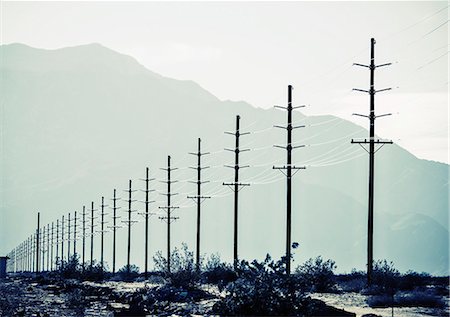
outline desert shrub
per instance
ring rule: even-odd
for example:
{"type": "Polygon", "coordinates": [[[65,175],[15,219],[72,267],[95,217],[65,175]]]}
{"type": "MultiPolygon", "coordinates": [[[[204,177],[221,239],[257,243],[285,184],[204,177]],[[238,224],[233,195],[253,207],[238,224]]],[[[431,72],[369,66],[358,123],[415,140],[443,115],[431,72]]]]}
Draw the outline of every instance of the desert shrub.
{"type": "Polygon", "coordinates": [[[395,295],[394,300],[394,305],[397,307],[417,307],[438,308],[445,308],[446,306],[445,302],[441,296],[437,296],[429,292],[425,291],[414,291],[412,292],[404,292],[395,295]]]}
{"type": "Polygon", "coordinates": [[[399,283],[399,289],[404,290],[412,290],[416,288],[423,287],[427,286],[427,285],[431,284],[431,276],[427,273],[421,272],[423,273],[412,272],[414,271],[409,271],[407,272],[401,276],[399,283]]]}
{"type": "Polygon", "coordinates": [[[212,254],[208,259],[202,273],[202,280],[206,283],[210,283],[218,285],[220,290],[230,282],[237,280],[237,275],[230,264],[221,261],[219,254],[212,254]]]}
{"type": "Polygon", "coordinates": [[[393,295],[398,288],[399,283],[400,279],[400,274],[398,270],[394,266],[393,262],[388,262],[385,260],[380,260],[375,262],[373,266],[372,279],[372,291],[377,292],[381,294],[388,294],[393,295]]]}
{"type": "Polygon", "coordinates": [[[359,271],[353,269],[350,274],[346,274],[340,275],[335,276],[336,280],[337,283],[340,289],[345,292],[359,292],[365,288],[367,283],[367,277],[365,272],[359,271]]]}
{"type": "Polygon", "coordinates": [[[66,263],[66,261],[62,261],[59,269],[58,272],[61,278],[67,279],[72,278],[72,279],[76,279],[80,278],[81,267],[79,262],[79,258],[80,257],[75,254],[70,257],[66,263]]]}
{"type": "Polygon", "coordinates": [[[79,279],[83,280],[92,281],[102,281],[109,277],[109,274],[105,271],[104,266],[103,266],[95,261],[93,261],[92,265],[85,264],[83,269],[81,269],[81,273],[79,279]]]}
{"type": "Polygon", "coordinates": [[[380,295],[373,295],[368,298],[367,302],[370,307],[378,308],[397,307],[415,307],[438,308],[443,308],[446,306],[445,302],[441,296],[437,296],[426,291],[414,291],[412,292],[404,292],[391,296],[386,294],[380,295]]]}
{"type": "Polygon", "coordinates": [[[250,263],[243,261],[239,264],[238,274],[239,278],[235,281],[228,284],[226,288],[228,295],[213,306],[213,313],[223,315],[297,315],[302,308],[303,293],[299,287],[297,276],[293,275],[289,276],[285,275],[285,264],[283,260],[274,262],[268,254],[263,262],[254,261],[250,263]]]}
{"type": "Polygon", "coordinates": [[[334,272],[336,268],[335,262],[331,260],[324,261],[320,256],[314,259],[311,258],[297,268],[295,273],[299,278],[305,288],[310,291],[315,292],[332,292],[336,291],[336,284],[334,272]]]}
{"type": "Polygon", "coordinates": [[[188,249],[187,244],[183,243],[181,251],[177,247],[171,252],[170,273],[167,268],[167,259],[163,257],[162,253],[159,250],[154,257],[155,267],[158,271],[163,273],[168,278],[168,282],[174,287],[193,288],[198,282],[200,278],[200,273],[196,269],[193,252],[188,249]]]}
{"type": "Polygon", "coordinates": [[[86,298],[83,291],[80,289],[71,289],[67,294],[67,298],[66,302],[68,307],[74,310],[77,316],[84,316],[84,309],[87,303],[86,298]]]}
{"type": "Polygon", "coordinates": [[[139,267],[133,264],[128,265],[125,265],[121,268],[120,268],[116,274],[115,278],[116,280],[127,281],[134,281],[135,279],[139,277],[139,267]]]}

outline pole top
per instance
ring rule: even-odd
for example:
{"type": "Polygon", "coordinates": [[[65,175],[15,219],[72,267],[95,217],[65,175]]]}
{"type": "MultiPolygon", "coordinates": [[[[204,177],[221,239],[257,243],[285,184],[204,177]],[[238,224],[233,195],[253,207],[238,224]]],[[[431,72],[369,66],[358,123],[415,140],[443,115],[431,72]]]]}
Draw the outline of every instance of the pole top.
{"type": "Polygon", "coordinates": [[[371,43],[375,44],[376,42],[375,38],[371,38],[371,43]]]}

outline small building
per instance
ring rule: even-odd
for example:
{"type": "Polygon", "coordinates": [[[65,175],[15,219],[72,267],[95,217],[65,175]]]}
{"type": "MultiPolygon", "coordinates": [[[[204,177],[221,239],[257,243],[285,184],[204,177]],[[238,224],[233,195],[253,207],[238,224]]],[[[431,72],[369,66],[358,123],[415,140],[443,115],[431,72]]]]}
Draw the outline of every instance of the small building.
{"type": "Polygon", "coordinates": [[[6,256],[0,256],[0,278],[5,278],[6,276],[7,260],[10,258],[6,256]]]}

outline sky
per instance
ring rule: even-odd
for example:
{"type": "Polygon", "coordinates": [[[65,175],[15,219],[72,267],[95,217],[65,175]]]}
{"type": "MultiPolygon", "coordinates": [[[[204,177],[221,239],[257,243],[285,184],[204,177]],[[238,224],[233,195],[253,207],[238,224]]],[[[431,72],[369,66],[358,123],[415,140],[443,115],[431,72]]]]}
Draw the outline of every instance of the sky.
{"type": "Polygon", "coordinates": [[[364,93],[352,92],[352,88],[368,89],[369,73],[367,68],[352,66],[353,62],[369,64],[370,37],[376,38],[376,64],[392,62],[392,66],[377,68],[375,76],[375,89],[393,88],[389,91],[376,94],[376,114],[390,113],[394,115],[377,120],[376,132],[381,138],[391,139],[420,158],[448,163],[449,116],[448,109],[448,1],[408,2],[352,1],[274,2],[55,2],[1,1],[1,44],[22,43],[38,48],[53,49],[96,42],[133,57],[150,70],[172,78],[193,80],[222,100],[243,100],[257,107],[266,108],[286,104],[288,83],[294,86],[294,103],[308,105],[301,111],[308,115],[332,114],[352,121],[364,127],[368,126],[367,119],[351,115],[355,113],[368,114],[370,98],[364,93]]]}

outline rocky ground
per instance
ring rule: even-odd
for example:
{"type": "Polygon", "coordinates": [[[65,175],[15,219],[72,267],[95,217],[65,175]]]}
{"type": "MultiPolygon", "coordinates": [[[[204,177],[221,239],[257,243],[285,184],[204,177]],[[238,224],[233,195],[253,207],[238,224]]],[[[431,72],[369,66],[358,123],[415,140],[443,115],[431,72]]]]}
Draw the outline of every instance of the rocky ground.
{"type": "MultiPolygon", "coordinates": [[[[96,282],[79,282],[75,280],[68,280],[63,282],[51,283],[47,280],[32,279],[31,277],[16,276],[0,280],[0,316],[82,316],[136,316],[130,309],[136,293],[141,291],[144,297],[147,296],[144,290],[161,287],[161,282],[121,282],[109,281],[100,283],[96,282]]],[[[210,315],[212,306],[224,295],[216,286],[203,285],[201,289],[211,296],[197,300],[175,301],[160,302],[161,314],[168,315],[191,315],[195,316],[210,315]]],[[[392,316],[392,310],[388,308],[371,308],[367,305],[365,296],[358,293],[348,293],[338,294],[310,294],[311,298],[318,299],[331,306],[354,313],[358,316],[392,316]]],[[[415,307],[401,308],[394,308],[394,316],[402,317],[425,316],[449,316],[448,304],[445,309],[420,308],[415,307]]],[[[187,294],[180,293],[178,297],[191,296],[187,294]]]]}

